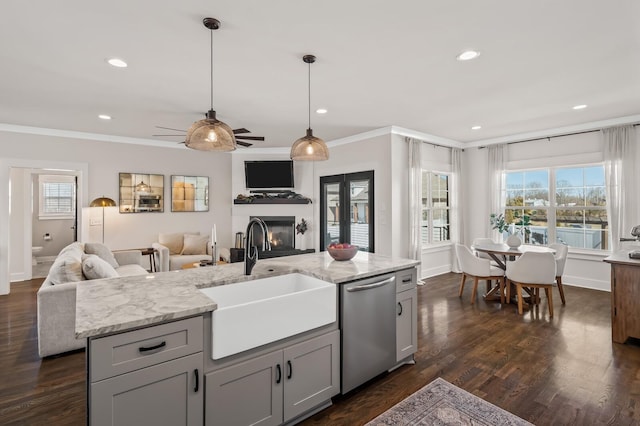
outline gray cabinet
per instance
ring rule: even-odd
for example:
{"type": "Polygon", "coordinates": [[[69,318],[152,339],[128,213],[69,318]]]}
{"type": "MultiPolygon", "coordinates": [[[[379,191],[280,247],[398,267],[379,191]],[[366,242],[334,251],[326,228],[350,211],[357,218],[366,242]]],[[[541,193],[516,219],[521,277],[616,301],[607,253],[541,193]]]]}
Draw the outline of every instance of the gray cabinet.
{"type": "Polygon", "coordinates": [[[138,425],[142,424],[165,425],[202,425],[203,421],[203,324],[201,316],[117,334],[90,339],[88,345],[88,420],[91,425],[138,425]]]}
{"type": "Polygon", "coordinates": [[[417,350],[417,271],[415,267],[410,269],[397,272],[396,279],[396,361],[399,362],[413,355],[417,350]]]}
{"type": "Polygon", "coordinates": [[[408,357],[417,351],[417,288],[401,292],[396,295],[397,308],[396,331],[396,359],[398,362],[408,357]]]}
{"type": "Polygon", "coordinates": [[[335,331],[208,374],[205,378],[206,386],[206,401],[205,424],[210,426],[219,425],[229,426],[238,425],[279,425],[329,401],[331,397],[339,393],[339,331],[335,331]]]}

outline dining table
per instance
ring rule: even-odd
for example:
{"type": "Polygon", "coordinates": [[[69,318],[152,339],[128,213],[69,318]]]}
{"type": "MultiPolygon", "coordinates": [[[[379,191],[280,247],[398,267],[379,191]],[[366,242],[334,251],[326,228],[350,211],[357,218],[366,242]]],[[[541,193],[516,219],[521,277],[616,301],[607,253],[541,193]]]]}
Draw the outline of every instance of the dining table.
{"type": "MultiPolygon", "coordinates": [[[[491,257],[500,268],[506,271],[506,265],[508,261],[513,261],[518,257],[527,252],[550,253],[555,255],[555,250],[546,246],[523,244],[517,247],[512,247],[504,243],[496,243],[482,242],[471,245],[471,249],[477,252],[485,253],[491,257]]],[[[488,288],[487,292],[483,297],[487,300],[500,300],[500,287],[497,282],[495,286],[488,288]]]]}

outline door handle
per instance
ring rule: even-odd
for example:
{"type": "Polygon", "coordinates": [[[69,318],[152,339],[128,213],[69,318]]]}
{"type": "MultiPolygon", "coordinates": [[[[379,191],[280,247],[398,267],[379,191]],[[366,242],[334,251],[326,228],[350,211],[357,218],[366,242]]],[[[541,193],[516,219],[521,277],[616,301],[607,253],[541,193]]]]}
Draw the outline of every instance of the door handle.
{"type": "Polygon", "coordinates": [[[403,312],[403,308],[401,303],[399,301],[397,304],[399,308],[398,316],[401,316],[403,312]]]}
{"type": "Polygon", "coordinates": [[[370,284],[365,284],[354,287],[349,288],[345,291],[350,292],[352,292],[363,291],[379,287],[381,287],[389,283],[391,283],[395,281],[395,276],[385,279],[385,280],[370,284]]]}
{"type": "Polygon", "coordinates": [[[292,377],[292,364],[290,360],[287,361],[288,370],[287,379],[291,379],[292,377]]]}
{"type": "Polygon", "coordinates": [[[197,393],[199,389],[199,373],[198,369],[195,369],[194,372],[195,376],[195,380],[194,391],[195,392],[197,393]]]}
{"type": "Polygon", "coordinates": [[[281,381],[282,377],[282,373],[280,364],[277,364],[276,367],[276,384],[279,384],[281,381]]]}

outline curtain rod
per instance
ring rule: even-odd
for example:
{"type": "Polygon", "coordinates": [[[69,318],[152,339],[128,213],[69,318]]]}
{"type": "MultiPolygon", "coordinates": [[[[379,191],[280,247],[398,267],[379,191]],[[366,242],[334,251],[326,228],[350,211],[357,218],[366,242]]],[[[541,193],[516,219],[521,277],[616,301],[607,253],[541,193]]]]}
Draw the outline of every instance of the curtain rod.
{"type": "MultiPolygon", "coordinates": [[[[432,142],[425,141],[421,139],[408,137],[409,136],[405,136],[405,142],[408,142],[410,138],[411,139],[417,140],[425,144],[431,145],[431,146],[435,147],[439,147],[451,149],[451,150],[455,148],[455,147],[444,145],[439,144],[432,142]]],[[[464,148],[458,148],[460,149],[464,152],[464,148]]]]}
{"type": "MultiPolygon", "coordinates": [[[[539,140],[550,140],[551,138],[555,138],[568,136],[584,134],[596,132],[599,132],[604,129],[596,129],[594,130],[582,131],[556,135],[552,136],[533,138],[532,139],[520,140],[511,142],[507,142],[506,145],[518,144],[521,143],[539,140]]],[[[481,146],[477,149],[483,149],[487,148],[487,146],[481,146]]],[[[635,127],[640,125],[640,123],[634,123],[633,126],[635,127]]]]}

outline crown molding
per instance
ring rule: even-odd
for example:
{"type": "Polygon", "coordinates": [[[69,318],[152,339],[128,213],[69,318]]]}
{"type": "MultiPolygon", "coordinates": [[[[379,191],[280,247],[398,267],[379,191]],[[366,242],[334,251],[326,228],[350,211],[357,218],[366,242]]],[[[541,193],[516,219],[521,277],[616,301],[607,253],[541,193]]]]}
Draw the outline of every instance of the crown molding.
{"type": "Polygon", "coordinates": [[[468,148],[477,147],[484,147],[491,145],[505,143],[510,143],[522,141],[555,137],[575,133],[592,131],[615,126],[640,123],[640,115],[627,116],[575,125],[532,132],[517,134],[502,137],[473,141],[463,145],[468,148]]]}
{"type": "Polygon", "coordinates": [[[0,131],[27,134],[77,139],[130,144],[144,145],[165,148],[180,149],[184,148],[179,144],[169,144],[150,139],[136,138],[92,133],[57,129],[26,126],[16,125],[4,123],[0,123],[0,131]]]}

